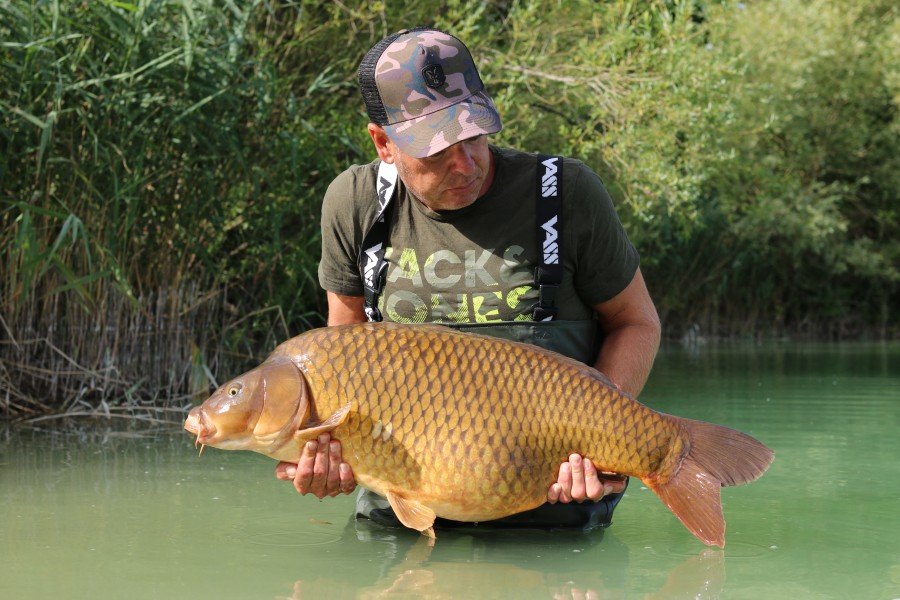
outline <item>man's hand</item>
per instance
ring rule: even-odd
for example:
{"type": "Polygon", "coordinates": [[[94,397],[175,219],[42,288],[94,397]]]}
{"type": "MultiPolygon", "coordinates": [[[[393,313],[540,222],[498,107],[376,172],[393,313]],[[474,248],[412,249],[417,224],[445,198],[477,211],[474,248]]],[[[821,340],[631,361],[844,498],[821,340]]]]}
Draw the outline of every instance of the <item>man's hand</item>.
{"type": "Polygon", "coordinates": [[[301,495],[312,494],[320,499],[350,493],[355,489],[356,483],[349,465],[342,461],[340,442],[331,440],[329,434],[322,434],[315,440],[308,441],[304,446],[298,464],[280,462],[276,468],[275,474],[279,480],[292,481],[295,488],[301,495]]]}
{"type": "Polygon", "coordinates": [[[624,480],[619,478],[609,479],[602,477],[589,459],[584,459],[580,454],[571,454],[568,461],[561,465],[557,482],[551,485],[547,495],[548,502],[552,504],[559,502],[566,503],[574,501],[579,502],[586,500],[598,501],[606,495],[624,491],[626,485],[624,480]]]}

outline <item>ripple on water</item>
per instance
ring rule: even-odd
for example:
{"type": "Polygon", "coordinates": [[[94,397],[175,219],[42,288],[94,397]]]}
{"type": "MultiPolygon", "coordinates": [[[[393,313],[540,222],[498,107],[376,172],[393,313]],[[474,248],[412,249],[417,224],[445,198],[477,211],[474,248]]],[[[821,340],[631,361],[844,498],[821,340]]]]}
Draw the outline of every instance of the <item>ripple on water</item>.
{"type": "MultiPolygon", "coordinates": [[[[776,550],[774,547],[740,541],[728,541],[725,548],[721,550],[714,547],[702,550],[700,554],[707,553],[716,553],[720,552],[729,559],[753,559],[762,557],[776,550]]],[[[666,555],[671,556],[688,558],[699,554],[695,551],[683,550],[679,548],[665,553],[666,555]]]]}
{"type": "Polygon", "coordinates": [[[305,547],[326,545],[338,542],[342,538],[343,528],[332,523],[311,519],[306,522],[292,523],[289,530],[286,530],[283,520],[275,520],[250,524],[244,527],[242,531],[235,533],[234,538],[240,541],[262,546],[275,547],[305,547]]]}
{"type": "MultiPolygon", "coordinates": [[[[684,559],[708,552],[720,552],[729,559],[753,559],[766,556],[776,549],[764,543],[755,543],[742,540],[739,534],[740,528],[726,531],[726,547],[722,550],[716,547],[707,547],[690,533],[660,501],[658,497],[638,480],[633,480],[617,513],[617,518],[611,530],[616,537],[636,552],[641,552],[661,558],[684,559]]],[[[747,498],[735,503],[733,512],[737,514],[747,511],[753,505],[749,494],[737,494],[747,498]]],[[[727,519],[730,510],[726,506],[725,515],[727,519]]]]}

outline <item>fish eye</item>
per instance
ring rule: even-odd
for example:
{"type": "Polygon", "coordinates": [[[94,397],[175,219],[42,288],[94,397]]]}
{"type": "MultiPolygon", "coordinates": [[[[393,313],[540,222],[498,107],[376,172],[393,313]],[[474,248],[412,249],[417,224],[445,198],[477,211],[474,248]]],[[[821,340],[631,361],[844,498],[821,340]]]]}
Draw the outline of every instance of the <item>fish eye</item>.
{"type": "Polygon", "coordinates": [[[228,388],[227,392],[230,397],[234,397],[235,396],[241,391],[241,387],[240,384],[233,384],[228,388]]]}

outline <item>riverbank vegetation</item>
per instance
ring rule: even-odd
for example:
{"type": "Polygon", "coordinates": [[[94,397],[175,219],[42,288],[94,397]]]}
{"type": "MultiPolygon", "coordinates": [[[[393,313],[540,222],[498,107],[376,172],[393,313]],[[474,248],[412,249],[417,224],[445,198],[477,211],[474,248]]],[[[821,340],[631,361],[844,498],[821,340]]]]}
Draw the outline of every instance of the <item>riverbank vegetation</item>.
{"type": "Polygon", "coordinates": [[[175,414],[218,382],[264,356],[277,342],[323,322],[323,295],[317,285],[320,201],[325,187],[345,166],[373,159],[354,76],[359,59],[374,42],[400,27],[425,24],[451,31],[468,42],[505,122],[496,144],[579,157],[600,172],[642,257],[643,269],[670,338],[696,330],[707,336],[849,338],[899,336],[900,28],[896,4],[883,0],[768,0],[756,2],[651,0],[571,1],[318,2],[96,1],[62,0],[0,3],[0,388],[0,417],[19,420],[51,414],[175,414]]]}

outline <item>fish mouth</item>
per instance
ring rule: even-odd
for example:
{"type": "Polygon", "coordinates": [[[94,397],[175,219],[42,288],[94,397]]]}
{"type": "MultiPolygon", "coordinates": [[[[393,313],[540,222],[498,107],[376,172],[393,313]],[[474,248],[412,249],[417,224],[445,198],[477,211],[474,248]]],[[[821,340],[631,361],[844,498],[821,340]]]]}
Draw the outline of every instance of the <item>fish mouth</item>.
{"type": "Polygon", "coordinates": [[[184,424],[184,429],[197,436],[195,444],[207,444],[214,436],[216,432],[216,427],[206,415],[201,406],[197,406],[191,410],[184,424]]]}

